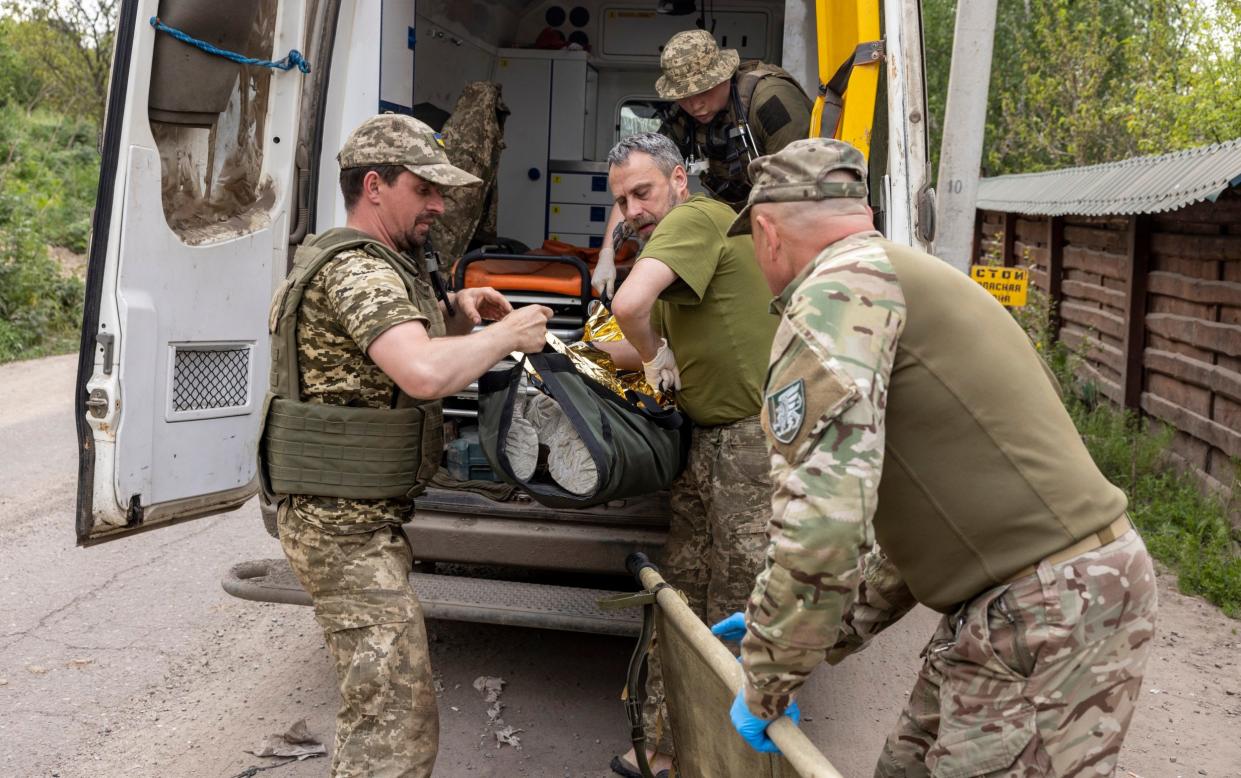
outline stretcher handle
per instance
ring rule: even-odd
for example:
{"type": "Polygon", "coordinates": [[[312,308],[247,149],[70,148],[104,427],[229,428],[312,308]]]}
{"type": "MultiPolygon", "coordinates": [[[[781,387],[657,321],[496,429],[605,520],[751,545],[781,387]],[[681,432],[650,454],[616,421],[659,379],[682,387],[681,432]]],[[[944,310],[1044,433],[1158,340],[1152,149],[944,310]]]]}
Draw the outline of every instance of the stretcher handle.
{"type": "MultiPolygon", "coordinates": [[[[675,589],[667,585],[657,569],[643,553],[633,553],[626,560],[627,568],[636,575],[646,591],[655,593],[657,603],[663,614],[684,636],[695,652],[704,659],[718,677],[723,680],[733,695],[740,691],[743,681],[741,666],[730,652],[688,606],[675,589]]],[[[780,749],[783,756],[802,778],[844,778],[788,716],[782,716],[771,723],[767,731],[770,738],[780,749]]]]}

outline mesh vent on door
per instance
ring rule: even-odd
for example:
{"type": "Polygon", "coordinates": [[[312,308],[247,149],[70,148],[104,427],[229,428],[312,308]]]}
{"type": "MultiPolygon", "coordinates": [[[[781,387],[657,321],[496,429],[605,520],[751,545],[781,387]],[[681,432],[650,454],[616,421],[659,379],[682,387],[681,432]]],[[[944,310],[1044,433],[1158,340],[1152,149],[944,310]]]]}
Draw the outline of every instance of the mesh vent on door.
{"type": "Polygon", "coordinates": [[[249,346],[234,347],[175,347],[172,393],[172,408],[173,412],[208,410],[246,406],[249,400],[249,383],[251,350],[249,346]]]}

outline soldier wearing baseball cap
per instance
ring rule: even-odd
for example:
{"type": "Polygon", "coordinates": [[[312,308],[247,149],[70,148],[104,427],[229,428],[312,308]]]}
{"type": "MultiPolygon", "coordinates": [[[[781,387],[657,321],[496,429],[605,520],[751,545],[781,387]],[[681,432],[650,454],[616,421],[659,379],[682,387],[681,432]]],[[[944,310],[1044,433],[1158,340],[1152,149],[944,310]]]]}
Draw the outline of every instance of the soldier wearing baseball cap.
{"type": "Polygon", "coordinates": [[[481,180],[451,164],[439,135],[426,124],[414,118],[399,114],[382,114],[366,120],[351,133],[336,158],[342,171],[376,166],[399,165],[421,178],[441,186],[457,186],[479,184],[481,180]]]}
{"type": "Polygon", "coordinates": [[[1153,634],[1156,592],[1151,560],[1125,513],[1126,496],[1098,471],[1062,404],[1057,386],[1020,325],[988,292],[946,263],[919,250],[887,241],[872,226],[861,153],[840,140],[801,140],[749,166],[754,189],[729,234],[751,233],[780,318],[763,398],[762,422],[772,455],[773,507],[770,550],[744,613],[737,613],[712,627],[724,639],[740,639],[745,683],[730,712],[736,729],[756,748],[772,747],[764,731],[771,720],[795,708],[797,692],[820,660],[838,663],[919,603],[943,613],[906,708],[879,758],[875,775],[1111,775],[1133,712],[1153,634]]]}
{"type": "MultiPolygon", "coordinates": [[[[747,165],[760,156],[775,153],[794,140],[808,137],[812,102],[791,74],[779,67],[756,60],[742,61],[736,49],[721,49],[710,32],[695,29],[677,33],[662,47],[661,72],[654,87],[661,98],[674,102],[672,113],[658,131],[674,141],[686,161],[687,174],[698,175],[703,188],[713,197],[738,209],[745,201],[750,188],[747,165]]],[[[615,271],[611,246],[603,249],[592,282],[596,288],[610,296],[614,289],[615,271]]],[[[604,235],[613,235],[621,221],[619,210],[613,210],[604,235]]]]}
{"type": "Polygon", "coordinates": [[[428,229],[445,210],[440,188],[479,183],[477,178],[451,165],[438,137],[426,124],[402,115],[388,114],[369,118],[351,134],[338,154],[347,225],[308,237],[295,253],[293,268],[275,295],[269,321],[272,339],[271,383],[260,444],[260,477],[266,502],[275,504],[280,542],[290,565],[311,598],[339,679],[341,697],[331,774],[335,777],[374,775],[431,776],[438,745],[438,716],[421,607],[408,582],[413,552],[400,527],[412,518],[414,502],[438,469],[442,453],[442,397],[461,391],[511,351],[541,351],[551,310],[537,305],[516,310],[493,289],[465,289],[438,299],[428,269],[420,260],[428,229]],[[486,319],[496,321],[478,333],[471,331],[486,319]]]}

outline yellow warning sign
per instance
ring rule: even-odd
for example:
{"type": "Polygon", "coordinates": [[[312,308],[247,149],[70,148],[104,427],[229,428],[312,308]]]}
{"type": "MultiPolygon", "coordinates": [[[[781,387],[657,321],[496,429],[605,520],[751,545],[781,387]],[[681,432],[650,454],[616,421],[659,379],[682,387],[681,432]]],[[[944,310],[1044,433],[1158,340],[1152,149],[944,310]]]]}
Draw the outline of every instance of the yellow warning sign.
{"type": "Polygon", "coordinates": [[[1007,307],[1021,307],[1026,305],[1028,296],[1029,274],[1027,270],[1016,268],[981,265],[971,265],[970,276],[1002,304],[1007,307]]]}

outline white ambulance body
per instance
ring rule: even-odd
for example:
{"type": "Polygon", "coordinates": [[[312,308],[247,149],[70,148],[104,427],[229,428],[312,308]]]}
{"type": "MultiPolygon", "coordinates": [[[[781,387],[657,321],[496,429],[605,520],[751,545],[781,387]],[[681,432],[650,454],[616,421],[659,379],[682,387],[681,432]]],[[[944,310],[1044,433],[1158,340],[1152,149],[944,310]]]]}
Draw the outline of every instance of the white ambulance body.
{"type": "MultiPolygon", "coordinates": [[[[782,64],[816,94],[813,4],[802,0],[719,0],[682,16],[657,13],[655,0],[232,0],[230,14],[220,14],[218,0],[123,0],[102,146],[103,164],[89,259],[86,310],[77,386],[80,475],[76,528],[79,544],[90,544],[237,508],[256,494],[258,428],[269,377],[268,306],[295,248],[306,235],[345,223],[335,155],[350,130],[375,112],[450,113],[464,84],[478,80],[499,81],[509,111],[499,172],[498,233],[533,247],[548,237],[583,246],[599,246],[610,201],[603,158],[622,133],[651,129],[660,47],[674,33],[700,24],[742,56],[782,64]],[[153,26],[153,18],[193,36],[222,42],[221,47],[277,60],[296,48],[309,64],[309,73],[237,66],[194,49],[153,26]],[[530,49],[541,34],[565,37],[571,50],[530,49]]],[[[522,499],[499,504],[477,494],[430,490],[406,530],[420,561],[486,565],[490,569],[619,574],[630,551],[658,552],[666,529],[667,505],[662,495],[580,511],[554,511],[522,499]]],[[[885,173],[872,197],[885,232],[896,241],[919,243],[915,203],[926,182],[925,124],[918,0],[892,1],[883,9],[885,55],[870,163],[885,173]]],[[[419,585],[430,615],[602,631],[630,631],[591,610],[592,593],[565,588],[560,596],[472,578],[467,588],[425,573],[419,585]]],[[[235,569],[230,586],[241,596],[306,601],[270,563],[250,563],[235,569]]],[[[449,412],[463,430],[470,424],[468,401],[449,412]]]]}

